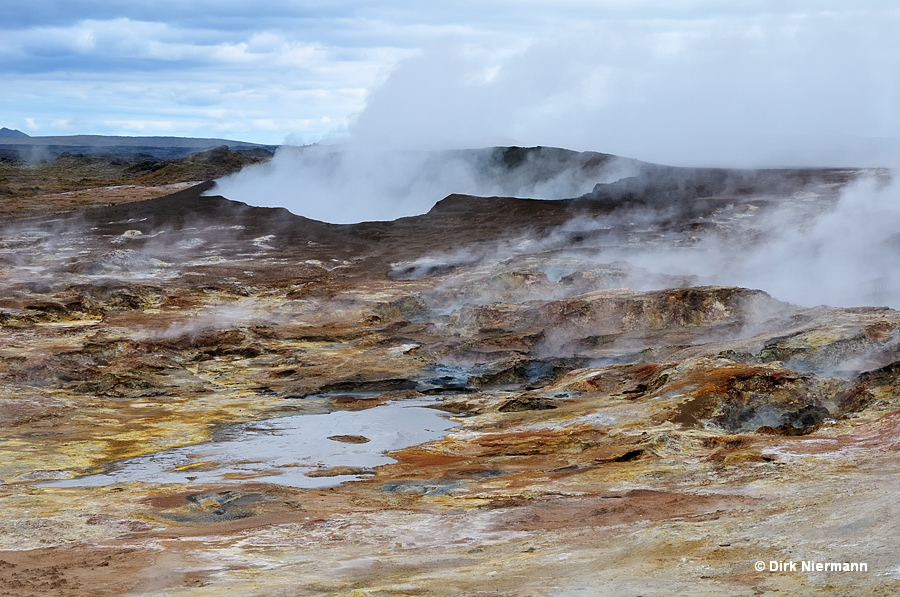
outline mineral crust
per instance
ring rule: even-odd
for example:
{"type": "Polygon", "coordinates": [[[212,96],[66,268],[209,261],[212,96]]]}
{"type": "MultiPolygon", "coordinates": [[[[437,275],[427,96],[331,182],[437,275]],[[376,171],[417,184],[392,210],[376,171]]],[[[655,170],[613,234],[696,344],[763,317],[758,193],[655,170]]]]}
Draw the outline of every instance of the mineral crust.
{"type": "Polygon", "coordinates": [[[661,173],[641,188],[626,180],[569,202],[451,196],[417,218],[339,226],[204,195],[209,183],[155,199],[13,222],[0,229],[0,421],[4,433],[0,448],[0,595],[433,595],[437,596],[862,594],[891,596],[900,592],[897,563],[900,406],[900,313],[887,308],[799,308],[755,289],[701,285],[605,255],[609,246],[684,247],[699,230],[713,227],[730,238],[758,238],[753,222],[789,204],[815,209],[797,198],[815,190],[825,208],[856,171],[789,172],[768,187],[752,176],[736,187],[699,175],[673,187],[661,173]],[[282,420],[321,420],[321,450],[343,450],[357,460],[311,462],[292,444],[280,448],[277,467],[262,452],[246,454],[246,462],[222,462],[214,447],[244,437],[276,437],[282,420]],[[412,433],[404,417],[366,428],[376,413],[397,407],[434,408],[449,431],[428,427],[436,439],[392,451],[386,465],[358,463],[388,432],[412,433]],[[577,233],[566,223],[608,215],[631,204],[652,212],[663,199],[691,207],[648,224],[577,233]],[[866,562],[869,572],[769,572],[771,561],[866,562]],[[131,472],[142,462],[166,468],[165,481],[131,472]],[[306,487],[278,481],[304,477],[306,487]],[[176,449],[186,460],[166,464],[176,449]]]}

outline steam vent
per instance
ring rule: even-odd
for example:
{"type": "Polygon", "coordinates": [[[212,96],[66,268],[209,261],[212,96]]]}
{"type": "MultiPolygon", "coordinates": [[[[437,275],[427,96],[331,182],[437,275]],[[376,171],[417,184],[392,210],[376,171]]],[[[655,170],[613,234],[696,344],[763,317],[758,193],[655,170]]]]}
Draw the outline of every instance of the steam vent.
{"type": "MultiPolygon", "coordinates": [[[[565,173],[589,181],[586,194],[546,199],[449,195],[421,215],[386,221],[336,225],[217,197],[213,182],[184,184],[158,174],[154,192],[61,189],[35,210],[21,189],[0,227],[0,516],[0,595],[220,595],[521,597],[619,595],[899,595],[900,312],[893,310],[890,273],[861,272],[862,282],[796,277],[782,267],[799,256],[785,240],[840,212],[847,194],[891,185],[887,170],[757,170],[673,169],[606,155],[497,147],[489,174],[539,181],[565,173]],[[853,293],[848,301],[816,300],[816,284],[853,293]],[[807,301],[786,290],[811,291],[807,301]]],[[[897,236],[873,239],[882,255],[897,254],[897,236]]]]}

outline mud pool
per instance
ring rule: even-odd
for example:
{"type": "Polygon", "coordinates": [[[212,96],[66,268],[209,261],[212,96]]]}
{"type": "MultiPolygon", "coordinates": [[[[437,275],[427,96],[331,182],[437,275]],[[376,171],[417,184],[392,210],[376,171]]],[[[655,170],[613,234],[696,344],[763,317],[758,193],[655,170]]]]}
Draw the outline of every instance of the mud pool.
{"type": "Polygon", "coordinates": [[[374,467],[394,462],[386,453],[442,438],[455,425],[444,412],[426,407],[437,400],[432,399],[388,403],[361,411],[337,411],[326,414],[303,414],[246,423],[228,427],[213,441],[158,452],[116,463],[103,473],[43,483],[43,486],[63,487],[100,486],[131,482],[160,483],[215,483],[250,480],[294,487],[312,488],[330,486],[368,474],[374,474],[374,467]]]}

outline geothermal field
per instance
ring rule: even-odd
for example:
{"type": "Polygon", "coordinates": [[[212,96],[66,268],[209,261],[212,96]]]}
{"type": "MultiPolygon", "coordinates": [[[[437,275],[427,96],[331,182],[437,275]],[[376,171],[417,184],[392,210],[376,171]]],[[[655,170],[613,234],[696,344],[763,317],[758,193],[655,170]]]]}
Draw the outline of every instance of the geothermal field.
{"type": "Polygon", "coordinates": [[[537,147],[363,156],[322,148],[220,149],[198,154],[109,158],[66,151],[33,163],[3,160],[0,235],[0,595],[289,595],[526,597],[596,595],[895,595],[899,593],[900,395],[900,221],[891,171],[871,169],[734,170],[666,167],[606,154],[537,147]]]}

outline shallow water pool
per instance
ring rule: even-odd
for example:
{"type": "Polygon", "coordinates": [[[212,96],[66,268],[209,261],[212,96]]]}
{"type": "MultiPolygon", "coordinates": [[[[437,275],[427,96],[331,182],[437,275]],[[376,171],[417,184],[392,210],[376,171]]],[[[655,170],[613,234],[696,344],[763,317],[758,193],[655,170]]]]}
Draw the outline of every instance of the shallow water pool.
{"type": "Polygon", "coordinates": [[[103,473],[42,483],[42,486],[62,487],[99,486],[128,482],[169,483],[218,483],[250,480],[296,487],[324,487],[359,478],[356,474],[310,478],[305,473],[335,467],[351,467],[367,469],[394,462],[385,452],[413,446],[441,438],[456,424],[445,413],[425,406],[436,400],[388,402],[377,407],[359,411],[338,411],[325,414],[297,415],[245,423],[228,427],[213,441],[163,451],[129,459],[113,464],[103,473]]]}

